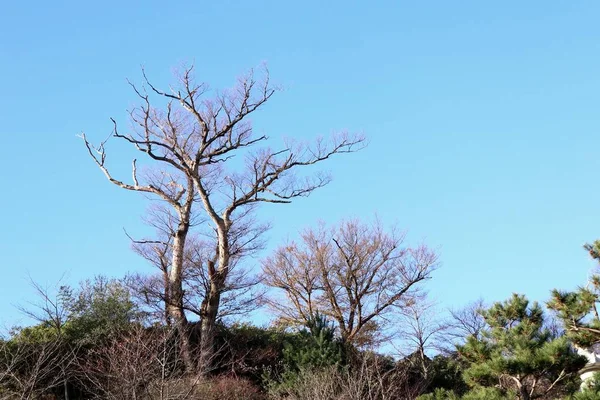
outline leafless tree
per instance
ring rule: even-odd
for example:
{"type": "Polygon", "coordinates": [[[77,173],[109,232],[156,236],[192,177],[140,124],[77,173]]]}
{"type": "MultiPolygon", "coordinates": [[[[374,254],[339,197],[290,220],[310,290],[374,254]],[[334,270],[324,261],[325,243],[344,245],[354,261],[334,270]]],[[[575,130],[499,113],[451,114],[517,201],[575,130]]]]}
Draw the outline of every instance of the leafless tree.
{"type": "Polygon", "coordinates": [[[197,197],[203,211],[210,221],[216,237],[215,255],[206,262],[209,289],[201,306],[201,352],[211,355],[213,348],[215,327],[224,287],[230,271],[233,247],[232,234],[238,227],[238,216],[247,215],[259,203],[289,203],[292,199],[307,195],[331,181],[328,175],[322,173],[300,179],[294,172],[299,168],[319,163],[335,154],[355,151],[365,145],[363,136],[337,135],[330,142],[320,139],[312,146],[287,140],[280,148],[254,148],[266,141],[268,137],[254,133],[248,117],[268,101],[277,90],[270,83],[266,68],[262,77],[256,78],[253,72],[239,79],[233,89],[217,93],[209,99],[207,84],[194,82],[192,66],[183,71],[177,84],[166,91],[156,87],[144,76],[147,90],[132,85],[143,104],[130,113],[132,121],[139,128],[128,134],[122,134],[114,123],[113,136],[124,140],[161,166],[140,183],[134,159],[132,170],[133,185],[113,178],[106,166],[105,142],[95,149],[82,134],[89,153],[109,180],[124,189],[154,194],[167,203],[176,211],[178,229],[173,239],[169,283],[170,316],[181,327],[187,323],[184,307],[182,282],[185,247],[193,205],[197,197]],[[236,155],[245,155],[245,167],[236,171],[230,161],[236,155]],[[162,107],[151,106],[151,95],[156,96],[153,101],[157,104],[164,100],[162,107]]]}
{"type": "Polygon", "coordinates": [[[70,316],[73,301],[72,290],[69,286],[61,283],[62,277],[57,284],[53,286],[43,286],[30,277],[29,282],[35,293],[36,301],[28,302],[27,306],[23,305],[17,305],[18,310],[25,315],[38,323],[42,323],[51,328],[57,336],[62,336],[64,326],[67,322],[70,316]]]}
{"type": "MultiPolygon", "coordinates": [[[[245,255],[254,254],[263,244],[252,243],[253,239],[261,236],[243,239],[250,241],[247,248],[237,249],[237,240],[242,239],[242,233],[238,236],[236,231],[232,238],[232,253],[228,275],[221,288],[221,294],[218,317],[222,320],[234,316],[244,315],[262,306],[263,302],[264,288],[259,286],[260,280],[250,269],[244,262],[245,255]]],[[[204,309],[210,297],[211,283],[208,265],[214,262],[215,249],[214,242],[209,242],[197,240],[190,248],[187,264],[185,284],[188,292],[194,297],[194,301],[189,301],[188,310],[202,319],[204,309]]],[[[255,235],[259,231],[254,231],[255,235]]]]}
{"type": "MultiPolygon", "coordinates": [[[[37,344],[37,358],[33,355],[27,356],[35,358],[34,362],[39,369],[28,371],[28,378],[36,383],[39,376],[52,375],[52,384],[56,384],[60,378],[63,387],[65,399],[69,399],[68,383],[73,372],[70,367],[73,362],[73,358],[76,352],[72,344],[68,344],[63,340],[64,328],[72,315],[74,298],[72,289],[67,285],[61,283],[62,279],[53,287],[43,286],[30,277],[30,285],[34,289],[37,300],[33,302],[29,302],[28,306],[18,305],[17,308],[25,315],[42,325],[49,328],[51,336],[44,342],[37,344]]],[[[26,348],[25,343],[16,347],[26,348]]]]}
{"type": "Polygon", "coordinates": [[[185,121],[182,121],[169,105],[166,113],[151,107],[148,94],[140,92],[132,85],[137,94],[143,101],[143,105],[130,111],[130,118],[135,128],[132,134],[124,135],[119,132],[115,120],[112,136],[129,142],[152,159],[165,165],[162,169],[150,170],[140,176],[138,175],[136,158],[132,163],[132,183],[126,183],[113,177],[107,168],[105,146],[108,139],[100,144],[97,148],[90,144],[85,135],[81,134],[89,154],[110,182],[126,190],[148,193],[158,197],[173,209],[175,229],[169,235],[165,243],[169,244],[170,260],[165,291],[168,295],[166,308],[170,319],[174,320],[180,332],[182,355],[189,371],[193,369],[189,339],[187,333],[187,319],[184,310],[182,280],[185,245],[191,224],[192,208],[196,194],[193,179],[169,156],[169,149],[174,149],[178,145],[176,136],[179,129],[185,129],[185,121]]]}
{"type": "MultiPolygon", "coordinates": [[[[219,318],[223,319],[236,315],[245,314],[260,307],[264,289],[257,284],[261,281],[244,265],[247,258],[251,258],[264,247],[263,233],[268,229],[270,225],[260,223],[254,219],[252,213],[236,217],[237,223],[230,232],[231,252],[229,273],[222,288],[219,318]]],[[[168,311],[169,297],[169,278],[173,225],[173,218],[168,209],[153,207],[146,222],[156,229],[157,239],[146,239],[138,240],[131,238],[134,251],[147,260],[159,270],[158,274],[147,275],[143,274],[130,274],[127,281],[141,303],[150,308],[158,321],[163,320],[170,326],[171,319],[168,311]]],[[[202,316],[202,306],[210,289],[210,279],[208,275],[208,263],[215,263],[216,236],[214,231],[188,234],[182,270],[183,304],[185,312],[200,317],[202,316]]],[[[193,218],[195,226],[200,218],[193,218]]]]}
{"type": "Polygon", "coordinates": [[[480,338],[487,325],[481,311],[487,308],[483,300],[484,299],[478,299],[462,308],[450,310],[450,318],[448,322],[449,328],[448,336],[451,338],[450,342],[454,344],[461,344],[468,336],[472,336],[478,339],[480,338]]]}
{"type": "Polygon", "coordinates": [[[318,312],[328,316],[336,321],[343,340],[359,345],[373,342],[375,337],[387,324],[387,317],[394,311],[412,305],[422,297],[421,283],[429,278],[431,273],[437,266],[437,254],[423,245],[415,248],[403,246],[404,236],[394,231],[387,233],[381,223],[365,224],[351,219],[329,230],[322,226],[317,230],[307,229],[302,235],[302,244],[292,242],[279,248],[274,255],[266,259],[263,264],[264,279],[267,284],[284,292],[287,301],[277,298],[269,302],[285,323],[304,324],[318,312]]]}
{"type": "Polygon", "coordinates": [[[401,317],[398,321],[399,329],[400,333],[399,337],[400,341],[399,347],[400,353],[403,357],[408,357],[412,361],[417,363],[416,367],[418,368],[425,379],[429,378],[429,372],[430,360],[428,356],[445,348],[446,342],[448,338],[449,326],[447,322],[436,312],[435,305],[429,302],[412,303],[401,310],[401,317]]]}
{"type": "MultiPolygon", "coordinates": [[[[175,268],[180,275],[181,295],[179,306],[184,314],[186,301],[183,286],[185,271],[185,254],[187,250],[189,233],[186,233],[186,241],[182,257],[177,259],[182,263],[180,267],[172,268],[173,256],[173,248],[179,225],[180,218],[171,207],[163,203],[154,203],[148,210],[143,219],[145,223],[155,229],[156,233],[154,238],[135,239],[126,233],[131,241],[133,250],[142,257],[148,261],[159,270],[158,274],[132,274],[128,276],[127,282],[140,302],[151,309],[152,313],[157,321],[162,321],[171,326],[173,313],[170,311],[173,304],[171,293],[172,285],[172,275],[175,268]]],[[[194,216],[190,208],[188,230],[194,226],[194,216]]]]}

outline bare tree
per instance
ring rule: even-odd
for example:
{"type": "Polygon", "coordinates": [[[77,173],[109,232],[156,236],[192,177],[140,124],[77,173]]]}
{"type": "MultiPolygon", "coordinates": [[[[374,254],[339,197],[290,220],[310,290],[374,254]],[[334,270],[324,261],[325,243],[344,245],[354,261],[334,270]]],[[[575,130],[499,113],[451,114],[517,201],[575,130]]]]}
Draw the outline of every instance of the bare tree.
{"type": "MultiPolygon", "coordinates": [[[[30,285],[34,290],[37,297],[37,302],[29,302],[29,307],[19,305],[17,307],[21,312],[41,325],[49,328],[51,336],[47,341],[37,344],[37,353],[28,354],[28,358],[33,358],[32,362],[36,365],[35,369],[27,370],[27,377],[24,382],[29,378],[29,383],[23,383],[23,391],[28,392],[34,389],[34,385],[41,377],[52,376],[52,385],[56,384],[59,380],[62,384],[65,399],[69,400],[69,380],[72,374],[70,367],[73,361],[71,355],[76,354],[72,344],[67,344],[64,340],[64,328],[73,314],[74,297],[72,288],[61,283],[62,278],[54,287],[43,286],[30,277],[30,285]],[[25,389],[26,385],[30,389],[25,389]]],[[[18,344],[19,354],[14,355],[18,360],[21,350],[29,352],[33,349],[25,348],[26,344],[18,344]]]]}
{"type": "Polygon", "coordinates": [[[182,281],[185,244],[191,225],[192,207],[196,194],[193,179],[169,156],[168,149],[177,145],[178,130],[184,125],[184,121],[180,121],[169,104],[166,114],[151,107],[148,94],[140,92],[132,85],[137,94],[144,102],[142,106],[130,112],[131,121],[138,128],[128,135],[123,135],[118,131],[116,122],[113,120],[114,127],[112,136],[126,141],[132,144],[140,151],[144,152],[153,160],[167,164],[160,169],[148,172],[141,177],[138,176],[136,158],[132,163],[132,184],[113,178],[106,165],[105,140],[96,149],[87,139],[85,134],[81,134],[89,154],[110,182],[126,190],[148,193],[156,196],[171,207],[175,215],[175,229],[169,233],[167,240],[171,259],[167,273],[166,290],[168,294],[166,306],[169,318],[174,320],[180,331],[180,335],[182,355],[188,370],[193,370],[193,365],[187,329],[188,322],[184,310],[182,281]]]}
{"type": "MultiPolygon", "coordinates": [[[[159,270],[158,274],[147,275],[143,274],[132,274],[127,277],[128,284],[133,290],[139,302],[150,309],[156,320],[165,322],[170,326],[170,318],[167,307],[169,296],[168,273],[170,266],[170,249],[169,242],[157,240],[135,240],[133,244],[136,252],[149,261],[159,270]]],[[[245,238],[246,249],[233,252],[230,271],[222,289],[219,319],[225,319],[232,316],[245,314],[256,309],[262,305],[262,298],[264,294],[264,288],[258,285],[261,280],[251,273],[250,269],[243,265],[243,258],[254,254],[258,249],[262,248],[262,244],[253,243],[254,239],[260,238],[255,228],[253,238],[245,238]]],[[[213,241],[195,235],[188,238],[184,260],[182,284],[184,309],[189,314],[201,317],[202,313],[202,305],[207,297],[207,293],[210,289],[210,280],[207,274],[208,270],[207,265],[213,261],[215,245],[213,241]]]]}
{"type": "MultiPolygon", "coordinates": [[[[236,224],[230,232],[230,264],[229,273],[222,288],[219,318],[223,319],[235,315],[245,314],[259,307],[264,290],[258,287],[259,279],[243,264],[246,259],[251,257],[264,248],[263,233],[269,229],[269,225],[256,221],[249,206],[245,215],[236,215],[236,224]]],[[[144,221],[155,229],[157,238],[137,240],[130,237],[134,251],[147,260],[159,270],[158,275],[149,275],[133,274],[128,277],[128,281],[141,303],[150,307],[156,317],[170,325],[171,319],[168,310],[170,293],[169,276],[172,247],[172,238],[176,228],[174,224],[176,219],[166,207],[153,206],[144,221]]],[[[183,305],[185,312],[201,317],[203,304],[210,289],[210,279],[208,275],[208,263],[215,263],[215,250],[217,246],[217,238],[214,230],[188,234],[182,269],[183,305]]],[[[193,213],[191,227],[207,222],[203,217],[193,213]]]]}
{"type": "Polygon", "coordinates": [[[398,322],[400,333],[399,338],[401,339],[399,351],[402,356],[406,357],[411,361],[417,363],[416,367],[419,369],[424,379],[429,379],[429,374],[430,360],[428,354],[439,351],[444,348],[448,333],[449,327],[447,321],[443,320],[436,311],[434,304],[429,302],[422,302],[418,303],[413,303],[403,308],[401,312],[401,318],[398,322]]]}
{"type": "Polygon", "coordinates": [[[16,305],[19,311],[36,322],[44,324],[53,330],[55,335],[59,337],[63,335],[63,329],[69,318],[72,312],[73,300],[73,290],[67,285],[61,284],[62,279],[53,287],[47,286],[43,286],[30,277],[29,280],[30,285],[34,290],[37,300],[33,302],[29,302],[28,306],[16,305]]]}
{"type": "MultiPolygon", "coordinates": [[[[157,320],[163,320],[167,325],[171,326],[173,314],[170,310],[174,304],[172,298],[172,276],[175,269],[180,276],[178,283],[181,288],[181,298],[176,301],[185,317],[186,295],[184,288],[185,265],[186,255],[189,245],[189,236],[187,232],[182,257],[177,259],[182,265],[173,267],[174,246],[180,221],[179,217],[167,203],[155,203],[148,209],[146,214],[143,218],[144,222],[155,229],[156,234],[154,238],[135,239],[126,233],[131,241],[133,250],[139,255],[148,261],[159,270],[158,275],[145,275],[137,274],[129,275],[127,281],[140,303],[148,305],[157,320]]],[[[188,231],[198,223],[190,207],[188,226],[188,231]]]]}
{"type": "Polygon", "coordinates": [[[263,264],[264,279],[267,284],[283,291],[287,300],[275,299],[269,303],[284,322],[295,324],[304,324],[318,312],[329,316],[337,323],[343,340],[359,345],[373,342],[376,336],[387,324],[387,316],[394,311],[413,304],[423,296],[419,284],[426,280],[437,266],[437,255],[425,246],[414,248],[403,246],[404,236],[392,231],[387,234],[379,221],[369,225],[351,219],[331,229],[306,230],[302,235],[302,244],[292,242],[279,248],[274,255],[266,259],[263,264]]]}
{"type": "Polygon", "coordinates": [[[194,199],[198,198],[203,211],[210,221],[216,238],[214,256],[208,260],[205,267],[209,287],[201,307],[201,352],[209,357],[213,350],[215,327],[223,292],[231,267],[234,235],[239,228],[239,217],[249,214],[258,203],[289,203],[294,198],[308,195],[316,189],[327,184],[331,179],[326,173],[300,179],[293,173],[300,167],[312,165],[328,159],[335,154],[355,151],[365,145],[363,136],[336,135],[330,142],[320,139],[313,146],[287,141],[279,148],[253,148],[267,140],[267,136],[255,134],[247,117],[265,104],[277,90],[270,83],[266,68],[262,78],[256,78],[253,72],[239,79],[233,89],[217,93],[211,98],[207,97],[208,85],[195,83],[192,66],[184,70],[177,85],[166,91],[157,88],[143,74],[150,94],[142,88],[133,87],[143,104],[130,113],[132,121],[140,128],[129,134],[121,134],[115,123],[113,136],[124,140],[162,167],[140,184],[134,159],[131,185],[113,178],[106,166],[105,142],[95,149],[82,134],[90,155],[111,182],[125,189],[154,194],[172,206],[178,218],[178,229],[173,239],[169,283],[170,316],[180,327],[186,324],[182,284],[185,247],[194,199]],[[230,161],[234,155],[245,155],[245,167],[237,172],[230,161]],[[151,105],[150,93],[167,104],[158,109],[151,105]]]}
{"type": "Polygon", "coordinates": [[[484,299],[478,299],[462,308],[450,310],[449,330],[448,334],[453,344],[462,344],[467,337],[472,336],[476,339],[480,339],[487,325],[481,312],[487,308],[483,300],[484,299]]]}
{"type": "MultiPolygon", "coordinates": [[[[255,310],[263,305],[264,288],[259,286],[260,280],[245,263],[245,258],[253,255],[263,247],[260,238],[267,226],[261,225],[247,225],[239,223],[238,227],[248,227],[249,231],[244,230],[232,232],[231,236],[232,240],[230,265],[227,277],[222,284],[218,317],[222,320],[234,316],[244,315],[255,310]]],[[[187,308],[192,313],[202,318],[206,303],[210,299],[211,283],[210,270],[208,266],[215,262],[215,240],[205,241],[198,238],[190,247],[187,260],[186,275],[184,282],[190,297],[187,308]]]]}

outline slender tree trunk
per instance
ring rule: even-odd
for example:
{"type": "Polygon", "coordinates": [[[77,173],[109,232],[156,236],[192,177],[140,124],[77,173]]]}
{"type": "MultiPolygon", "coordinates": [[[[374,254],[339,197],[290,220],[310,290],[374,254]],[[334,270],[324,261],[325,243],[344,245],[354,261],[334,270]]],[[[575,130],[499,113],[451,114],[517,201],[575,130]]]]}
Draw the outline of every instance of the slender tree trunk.
{"type": "Polygon", "coordinates": [[[163,272],[163,281],[164,303],[164,308],[163,313],[166,326],[171,326],[171,316],[169,308],[170,302],[171,302],[170,297],[170,290],[171,284],[170,286],[169,272],[165,269],[163,272]]]}
{"type": "Polygon", "coordinates": [[[213,263],[209,262],[208,269],[210,282],[210,286],[203,303],[201,313],[201,358],[199,367],[202,374],[206,374],[210,371],[215,352],[214,343],[216,332],[216,324],[220,303],[221,294],[229,271],[230,251],[228,237],[228,223],[225,221],[219,225],[217,230],[218,248],[218,267],[216,271],[213,263]]]}
{"type": "Polygon", "coordinates": [[[199,367],[201,374],[207,375],[212,366],[212,361],[214,357],[215,349],[216,322],[220,303],[221,288],[219,287],[218,283],[213,281],[210,285],[210,290],[204,302],[202,311],[201,332],[201,343],[199,367]]]}
{"type": "Polygon", "coordinates": [[[168,278],[169,280],[169,292],[168,313],[175,324],[177,328],[179,339],[180,349],[186,372],[192,372],[194,369],[190,344],[188,328],[188,322],[184,310],[182,279],[184,255],[184,248],[189,226],[189,224],[184,221],[180,223],[177,231],[174,236],[173,247],[172,263],[168,278]]]}
{"type": "Polygon", "coordinates": [[[424,345],[420,343],[419,348],[419,355],[421,363],[421,367],[424,378],[427,379],[429,378],[428,368],[427,364],[426,355],[424,351],[424,345]]]}

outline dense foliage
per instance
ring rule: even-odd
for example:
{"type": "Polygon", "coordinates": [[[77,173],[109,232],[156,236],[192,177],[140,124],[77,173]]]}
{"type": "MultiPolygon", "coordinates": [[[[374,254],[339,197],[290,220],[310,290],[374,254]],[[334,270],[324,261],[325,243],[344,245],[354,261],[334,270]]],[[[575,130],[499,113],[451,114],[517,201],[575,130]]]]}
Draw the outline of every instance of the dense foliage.
{"type": "Polygon", "coordinates": [[[531,304],[524,296],[515,294],[508,300],[495,304],[489,309],[481,312],[488,326],[481,338],[468,337],[465,344],[458,347],[458,352],[468,365],[463,375],[469,386],[494,387],[506,392],[511,391],[518,393],[519,398],[526,400],[548,396],[553,393],[558,396],[572,392],[579,385],[577,372],[585,365],[586,360],[575,353],[565,337],[555,337],[550,330],[544,327],[544,314],[540,305],[536,303],[531,304]]]}
{"type": "MultiPolygon", "coordinates": [[[[578,290],[567,292],[553,289],[551,299],[548,303],[548,307],[556,312],[562,322],[567,332],[567,336],[576,344],[583,347],[587,347],[599,341],[600,339],[600,319],[597,308],[600,292],[600,275],[594,273],[589,279],[588,285],[578,288],[578,290]]],[[[586,244],[584,247],[593,259],[600,263],[600,241],[596,241],[592,244],[586,244]]]]}

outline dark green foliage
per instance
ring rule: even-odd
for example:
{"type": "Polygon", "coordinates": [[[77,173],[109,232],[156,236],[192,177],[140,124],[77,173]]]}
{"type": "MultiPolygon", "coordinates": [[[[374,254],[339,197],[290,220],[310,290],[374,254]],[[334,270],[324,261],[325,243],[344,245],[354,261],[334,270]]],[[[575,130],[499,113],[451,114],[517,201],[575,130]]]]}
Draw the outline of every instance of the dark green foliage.
{"type": "Polygon", "coordinates": [[[465,380],[471,387],[495,387],[499,385],[504,391],[513,390],[523,399],[537,398],[551,394],[571,394],[578,386],[578,370],[585,365],[585,359],[574,352],[565,337],[555,338],[548,329],[544,329],[544,316],[541,307],[536,303],[531,304],[524,296],[515,294],[507,301],[494,304],[489,310],[481,312],[488,326],[481,339],[469,337],[464,345],[458,347],[458,351],[462,359],[469,364],[463,375],[465,380]]]}
{"type": "Polygon", "coordinates": [[[457,400],[461,398],[454,392],[450,390],[441,388],[436,388],[433,392],[421,395],[416,400],[457,400]]]}
{"type": "Polygon", "coordinates": [[[583,390],[574,394],[570,399],[573,400],[600,400],[600,374],[596,373],[591,379],[586,381],[583,390]]]}
{"type": "MultiPolygon", "coordinates": [[[[597,305],[600,298],[600,275],[594,275],[590,278],[588,287],[581,287],[572,292],[567,292],[556,290],[552,291],[551,299],[547,304],[549,308],[555,311],[562,322],[569,338],[580,347],[588,347],[594,343],[600,341],[600,319],[598,315],[597,305]]],[[[592,244],[586,244],[584,247],[595,260],[600,262],[600,241],[596,241],[592,244]]]]}
{"type": "Polygon", "coordinates": [[[327,321],[325,317],[317,313],[312,319],[308,321],[306,328],[302,329],[291,341],[286,341],[284,345],[283,354],[283,363],[284,369],[279,378],[274,382],[271,375],[266,378],[270,381],[266,384],[274,391],[284,393],[296,383],[301,378],[303,374],[309,371],[318,371],[330,367],[343,367],[345,359],[343,349],[343,345],[340,340],[335,337],[335,331],[334,326],[327,321]]]}
{"type": "Polygon", "coordinates": [[[342,364],[343,360],[342,343],[334,337],[335,329],[322,315],[317,314],[314,318],[307,323],[307,328],[300,331],[298,341],[286,343],[283,352],[285,364],[288,370],[297,372],[306,368],[315,369],[342,364]]]}
{"type": "Polygon", "coordinates": [[[463,400],[512,400],[516,398],[515,392],[507,391],[506,392],[496,388],[478,387],[466,393],[465,395],[460,398],[463,400]]]}
{"type": "Polygon", "coordinates": [[[600,400],[600,393],[587,390],[583,390],[585,391],[579,392],[574,394],[570,399],[575,400],[600,400]]]}
{"type": "Polygon", "coordinates": [[[438,355],[433,358],[428,366],[430,378],[428,386],[430,390],[437,389],[443,389],[452,391],[453,393],[461,395],[468,391],[469,388],[462,376],[464,367],[460,362],[456,353],[449,356],[438,355]]]}
{"type": "Polygon", "coordinates": [[[58,335],[56,329],[44,323],[40,323],[40,324],[28,327],[14,327],[10,332],[10,342],[17,342],[33,344],[38,343],[44,343],[58,339],[58,335]]]}
{"type": "Polygon", "coordinates": [[[107,339],[110,335],[114,335],[127,330],[133,324],[142,323],[143,315],[131,298],[129,290],[121,281],[99,276],[92,280],[88,280],[82,283],[72,303],[71,312],[69,323],[65,327],[65,332],[71,339],[86,344],[93,343],[107,339]]]}
{"type": "Polygon", "coordinates": [[[60,337],[68,343],[84,345],[107,339],[111,335],[125,331],[134,324],[141,324],[143,320],[143,314],[132,300],[128,289],[121,281],[100,276],[96,276],[93,280],[88,280],[81,283],[78,289],[63,285],[58,290],[55,303],[59,311],[42,313],[46,318],[40,320],[37,325],[23,328],[18,327],[11,330],[11,340],[43,343],[60,337]]]}

